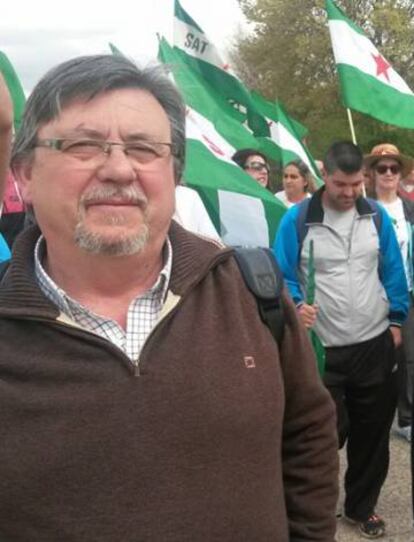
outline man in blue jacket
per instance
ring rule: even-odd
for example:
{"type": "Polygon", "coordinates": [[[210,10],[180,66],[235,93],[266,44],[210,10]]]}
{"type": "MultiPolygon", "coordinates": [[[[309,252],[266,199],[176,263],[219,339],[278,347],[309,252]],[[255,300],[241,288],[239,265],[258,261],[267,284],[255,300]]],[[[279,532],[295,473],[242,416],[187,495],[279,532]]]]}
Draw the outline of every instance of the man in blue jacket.
{"type": "Polygon", "coordinates": [[[361,533],[371,538],[381,537],[385,531],[385,523],[375,512],[375,507],[388,470],[389,458],[389,434],[395,411],[397,396],[394,350],[401,342],[401,326],[408,312],[408,292],[401,255],[391,221],[384,209],[375,202],[361,196],[363,184],[363,156],[361,150],[351,142],[338,142],[330,147],[324,161],[324,186],[314,194],[312,198],[291,208],[282,220],[275,243],[274,251],[300,315],[307,328],[313,326],[326,348],[326,365],[324,381],[336,403],[340,446],[347,442],[348,468],[345,478],[345,517],[359,526],[361,533]],[[311,305],[306,302],[305,293],[307,289],[310,246],[314,260],[316,288],[315,304],[311,305]]]}

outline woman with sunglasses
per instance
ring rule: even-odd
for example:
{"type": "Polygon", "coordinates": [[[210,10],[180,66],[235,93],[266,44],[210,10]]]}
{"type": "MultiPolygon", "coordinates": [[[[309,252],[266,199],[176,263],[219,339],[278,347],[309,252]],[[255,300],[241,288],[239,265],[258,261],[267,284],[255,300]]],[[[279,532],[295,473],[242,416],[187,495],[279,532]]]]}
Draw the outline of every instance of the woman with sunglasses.
{"type": "Polygon", "coordinates": [[[315,191],[315,186],[313,178],[309,168],[302,160],[293,160],[284,167],[283,174],[283,190],[275,193],[275,196],[283,202],[288,208],[308,197],[315,191]]]}
{"type": "Polygon", "coordinates": [[[256,182],[265,188],[269,189],[269,167],[266,156],[262,153],[254,149],[241,149],[232,156],[232,160],[248,173],[256,182]]]}
{"type": "MultiPolygon", "coordinates": [[[[414,163],[411,158],[400,153],[396,146],[386,143],[375,146],[369,155],[365,157],[365,166],[371,177],[373,196],[385,207],[393,222],[403,261],[409,290],[413,293],[413,250],[414,204],[404,198],[400,197],[398,192],[401,179],[410,173],[413,168],[414,163]]],[[[396,355],[398,362],[399,384],[398,413],[398,425],[395,430],[398,435],[410,441],[411,437],[412,402],[413,394],[414,360],[414,312],[411,306],[408,318],[402,329],[403,344],[401,348],[397,350],[396,355]]]]}

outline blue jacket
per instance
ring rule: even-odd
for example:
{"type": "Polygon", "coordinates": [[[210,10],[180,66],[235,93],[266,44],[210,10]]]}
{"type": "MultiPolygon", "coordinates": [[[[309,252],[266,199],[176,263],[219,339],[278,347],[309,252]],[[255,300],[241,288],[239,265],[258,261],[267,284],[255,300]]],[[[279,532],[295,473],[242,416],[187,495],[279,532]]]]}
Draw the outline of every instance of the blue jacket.
{"type": "Polygon", "coordinates": [[[5,240],[1,234],[0,235],[0,263],[1,263],[10,259],[11,255],[10,249],[9,248],[5,240]]]}
{"type": "Polygon", "coordinates": [[[315,302],[320,306],[315,328],[325,346],[342,346],[362,342],[378,335],[391,324],[401,325],[408,313],[409,297],[401,254],[391,221],[385,210],[372,200],[360,197],[356,203],[357,216],[352,228],[350,243],[346,244],[333,225],[325,223],[322,202],[323,187],[310,198],[291,208],[284,216],[279,227],[273,250],[294,301],[298,304],[304,303],[308,277],[309,243],[313,239],[316,289],[315,302]]]}

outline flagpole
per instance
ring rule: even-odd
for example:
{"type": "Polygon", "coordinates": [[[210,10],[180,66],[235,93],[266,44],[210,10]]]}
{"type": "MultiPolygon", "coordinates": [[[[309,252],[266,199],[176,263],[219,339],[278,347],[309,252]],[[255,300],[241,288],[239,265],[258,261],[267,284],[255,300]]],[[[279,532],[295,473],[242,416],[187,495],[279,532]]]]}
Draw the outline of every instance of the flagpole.
{"type": "Polygon", "coordinates": [[[357,143],[355,131],[352,116],[351,111],[348,107],[347,109],[347,114],[350,127],[351,134],[352,140],[355,145],[357,145],[357,143]]]}
{"type": "MultiPolygon", "coordinates": [[[[356,137],[355,132],[351,111],[348,107],[347,109],[348,121],[349,121],[350,129],[353,143],[356,145],[357,145],[356,137]]],[[[365,182],[362,187],[362,193],[363,197],[366,197],[366,191],[365,182]]]]}

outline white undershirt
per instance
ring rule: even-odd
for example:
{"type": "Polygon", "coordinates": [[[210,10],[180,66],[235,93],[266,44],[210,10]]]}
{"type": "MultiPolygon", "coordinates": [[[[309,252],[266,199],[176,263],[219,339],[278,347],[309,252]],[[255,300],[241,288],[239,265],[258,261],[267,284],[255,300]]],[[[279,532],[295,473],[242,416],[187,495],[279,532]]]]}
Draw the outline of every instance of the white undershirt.
{"type": "MultiPolygon", "coordinates": [[[[288,208],[289,208],[298,203],[300,203],[300,201],[294,202],[289,201],[284,190],[277,192],[273,195],[277,198],[288,208]]],[[[303,199],[311,197],[309,193],[307,191],[304,195],[303,199]]]]}
{"type": "Polygon", "coordinates": [[[386,210],[391,218],[394,228],[404,264],[405,271],[409,290],[413,289],[412,288],[410,277],[408,261],[409,257],[409,235],[406,218],[405,218],[403,204],[401,199],[398,198],[391,203],[380,202],[386,210]]]}
{"type": "Polygon", "coordinates": [[[355,220],[357,216],[357,212],[355,207],[345,211],[340,211],[331,208],[327,206],[323,205],[324,213],[324,222],[333,228],[341,237],[346,245],[348,250],[350,249],[352,231],[355,220]]]}

